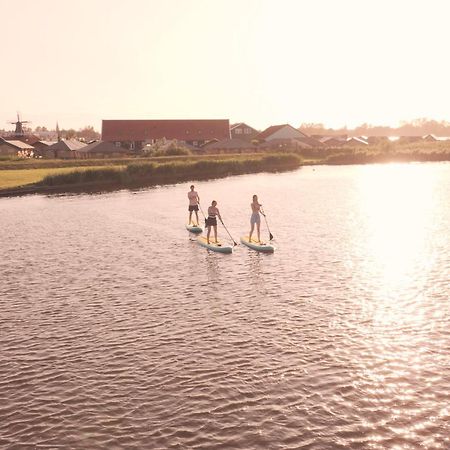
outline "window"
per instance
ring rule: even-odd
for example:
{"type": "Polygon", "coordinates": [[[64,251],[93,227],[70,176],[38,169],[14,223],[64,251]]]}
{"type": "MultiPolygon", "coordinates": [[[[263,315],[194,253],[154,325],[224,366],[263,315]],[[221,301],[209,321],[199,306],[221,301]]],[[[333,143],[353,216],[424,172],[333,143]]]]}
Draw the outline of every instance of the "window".
{"type": "Polygon", "coordinates": [[[234,130],[235,134],[242,134],[242,129],[237,128],[234,130]]]}
{"type": "Polygon", "coordinates": [[[244,134],[251,134],[252,132],[253,131],[249,128],[245,128],[244,130],[244,134]]]}
{"type": "Polygon", "coordinates": [[[115,147],[121,147],[121,142],[120,141],[116,141],[115,143],[115,147]]]}

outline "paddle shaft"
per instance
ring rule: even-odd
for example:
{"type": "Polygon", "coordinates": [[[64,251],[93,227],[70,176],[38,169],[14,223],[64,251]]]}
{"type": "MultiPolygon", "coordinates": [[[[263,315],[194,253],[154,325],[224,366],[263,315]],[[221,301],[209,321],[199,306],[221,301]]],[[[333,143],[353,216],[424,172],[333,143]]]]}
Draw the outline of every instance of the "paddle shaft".
{"type": "Polygon", "coordinates": [[[234,246],[237,246],[238,245],[234,240],[228,230],[223,222],[223,221],[221,218],[220,221],[222,224],[224,228],[233,242],[234,246]]]}
{"type": "Polygon", "coordinates": [[[206,218],[202,208],[200,204],[200,202],[198,202],[198,205],[202,214],[204,218],[205,220],[206,218]]]}
{"type": "Polygon", "coordinates": [[[265,212],[261,210],[261,212],[265,220],[267,228],[268,228],[269,234],[269,240],[273,240],[273,236],[271,232],[270,231],[270,230],[266,216],[266,213],[265,212]]]}

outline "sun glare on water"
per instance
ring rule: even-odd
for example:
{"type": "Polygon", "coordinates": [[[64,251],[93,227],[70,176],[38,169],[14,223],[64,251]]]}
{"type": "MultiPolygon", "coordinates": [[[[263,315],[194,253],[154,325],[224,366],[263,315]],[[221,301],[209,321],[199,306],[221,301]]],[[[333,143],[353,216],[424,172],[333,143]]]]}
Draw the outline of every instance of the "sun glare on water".
{"type": "MultiPolygon", "coordinates": [[[[433,195],[436,181],[432,172],[419,165],[409,164],[393,164],[385,166],[374,166],[369,168],[362,182],[362,205],[367,228],[367,263],[371,266],[372,274],[379,280],[378,300],[385,301],[398,300],[399,296],[415,297],[420,295],[418,274],[425,275],[431,263],[428,237],[430,228],[433,224],[433,195]]],[[[379,320],[390,320],[383,313],[379,320]]]]}
{"type": "MultiPolygon", "coordinates": [[[[440,335],[433,330],[433,315],[441,313],[433,307],[433,289],[429,286],[434,263],[432,239],[436,216],[436,191],[438,183],[436,173],[423,164],[394,164],[390,165],[365,167],[359,182],[362,234],[365,238],[365,259],[362,263],[364,277],[371,293],[362,302],[361,350],[353,357],[360,367],[359,380],[356,384],[361,393],[362,400],[384,416],[386,429],[400,442],[417,438],[421,432],[420,428],[431,429],[433,422],[427,415],[428,409],[432,409],[434,393],[425,398],[421,393],[432,382],[440,382],[440,366],[443,362],[440,357],[429,352],[430,347],[440,335]],[[434,374],[431,380],[429,374],[434,374]]],[[[381,436],[373,436],[374,442],[381,436]]]]}

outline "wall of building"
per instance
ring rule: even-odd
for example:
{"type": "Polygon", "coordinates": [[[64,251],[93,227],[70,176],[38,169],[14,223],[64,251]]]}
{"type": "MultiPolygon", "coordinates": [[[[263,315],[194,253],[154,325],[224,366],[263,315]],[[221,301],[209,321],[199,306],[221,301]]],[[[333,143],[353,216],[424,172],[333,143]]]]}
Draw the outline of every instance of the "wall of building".
{"type": "Polygon", "coordinates": [[[305,137],[302,133],[295,129],[291,127],[286,126],[276,131],[271,135],[264,140],[269,141],[276,139],[294,139],[298,137],[305,137]]]}
{"type": "Polygon", "coordinates": [[[17,152],[18,150],[8,144],[0,143],[0,155],[17,155],[17,152]]]}
{"type": "Polygon", "coordinates": [[[240,125],[231,129],[231,138],[235,138],[242,139],[247,141],[251,141],[254,137],[255,138],[258,133],[258,131],[248,126],[244,125],[240,125]]]}

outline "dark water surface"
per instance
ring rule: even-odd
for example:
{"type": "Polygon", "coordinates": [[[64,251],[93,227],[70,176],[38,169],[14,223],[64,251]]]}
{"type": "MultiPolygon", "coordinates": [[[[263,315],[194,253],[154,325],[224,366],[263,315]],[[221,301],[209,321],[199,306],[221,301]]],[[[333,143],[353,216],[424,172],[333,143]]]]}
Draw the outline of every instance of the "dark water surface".
{"type": "Polygon", "coordinates": [[[303,168],[292,173],[247,175],[196,184],[205,208],[214,197],[235,240],[248,231],[251,195],[257,193],[265,207],[278,249],[273,255],[260,254],[239,246],[232,255],[212,254],[191,241],[185,229],[188,184],[104,195],[36,196],[0,200],[0,448],[275,449],[383,449],[450,448],[450,163],[303,168]]]}

